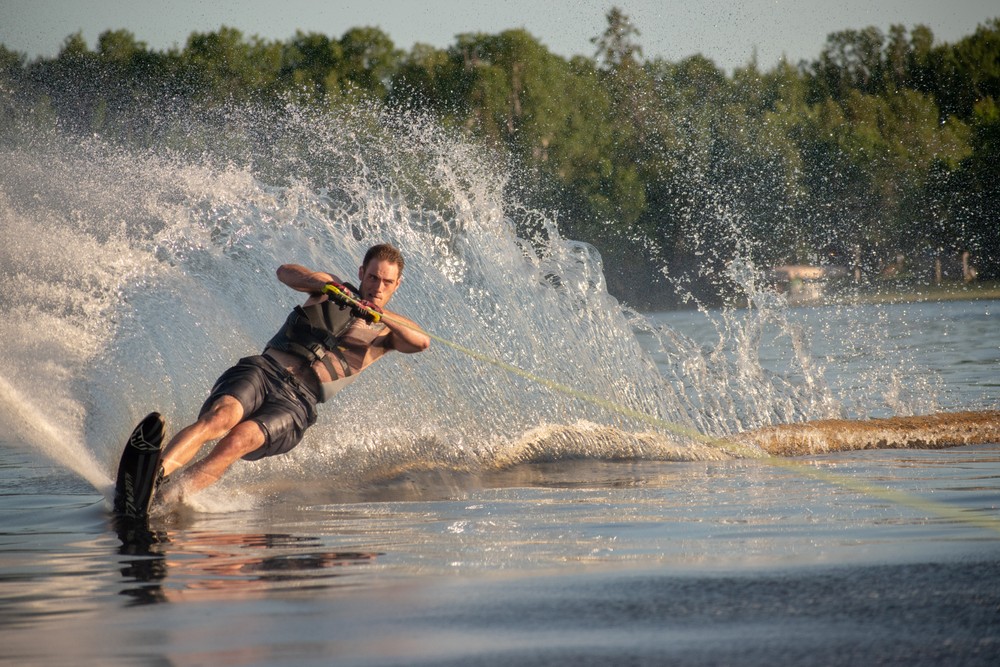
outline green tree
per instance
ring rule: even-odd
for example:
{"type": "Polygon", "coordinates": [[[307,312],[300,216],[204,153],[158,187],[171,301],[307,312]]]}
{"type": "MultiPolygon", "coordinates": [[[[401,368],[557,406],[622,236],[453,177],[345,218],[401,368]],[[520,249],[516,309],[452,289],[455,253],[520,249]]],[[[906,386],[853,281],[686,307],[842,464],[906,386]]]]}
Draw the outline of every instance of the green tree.
{"type": "Polygon", "coordinates": [[[283,46],[278,78],[282,89],[291,90],[303,96],[306,101],[324,100],[333,90],[339,92],[340,86],[341,69],[344,58],[342,46],[339,42],[319,33],[305,33],[298,31],[294,37],[283,46]]]}
{"type": "Polygon", "coordinates": [[[395,47],[390,38],[381,29],[368,27],[349,29],[339,41],[343,57],[341,84],[343,93],[355,93],[380,100],[386,97],[388,88],[402,55],[395,47]]]}
{"type": "Polygon", "coordinates": [[[432,110],[444,120],[449,112],[449,107],[454,101],[451,91],[456,68],[450,58],[447,50],[439,49],[429,45],[418,43],[402,58],[390,87],[388,99],[391,106],[410,106],[432,110]]]}
{"type": "Polygon", "coordinates": [[[192,86],[192,94],[194,98],[211,104],[234,100],[245,100],[259,98],[277,79],[281,66],[282,50],[280,45],[254,37],[247,41],[240,30],[223,26],[216,32],[194,33],[189,37],[182,55],[192,86]]]}
{"type": "Polygon", "coordinates": [[[13,131],[17,121],[23,114],[22,110],[26,102],[26,94],[24,80],[24,69],[26,58],[24,54],[10,50],[0,43],[0,138],[13,131]]]}
{"type": "Polygon", "coordinates": [[[54,60],[40,60],[30,65],[26,77],[36,85],[37,94],[43,98],[43,103],[51,106],[52,111],[64,128],[70,131],[87,133],[93,131],[95,117],[99,112],[99,104],[102,98],[104,83],[97,55],[89,49],[81,33],[77,32],[67,37],[54,60]]]}
{"type": "Polygon", "coordinates": [[[974,106],[972,118],[971,154],[963,163],[960,172],[961,183],[959,226],[963,236],[960,240],[965,247],[973,252],[976,265],[985,279],[1000,279],[1000,104],[992,97],[987,97],[974,106]]]}
{"type": "Polygon", "coordinates": [[[933,33],[930,28],[924,25],[917,25],[910,33],[910,46],[907,58],[907,69],[909,82],[915,89],[926,94],[934,94],[933,83],[934,77],[932,69],[932,55],[934,43],[933,33]]]}
{"type": "Polygon", "coordinates": [[[591,40],[596,45],[599,62],[604,65],[598,70],[611,101],[609,121],[612,127],[610,159],[595,193],[608,202],[598,210],[608,220],[612,220],[626,229],[634,227],[647,209],[645,180],[642,175],[642,163],[646,161],[646,140],[653,130],[650,105],[655,96],[651,79],[639,61],[643,49],[633,40],[641,34],[628,16],[615,6],[606,15],[608,26],[602,35],[591,40]]]}
{"type": "MultiPolygon", "coordinates": [[[[524,202],[555,210],[564,234],[594,243],[605,256],[609,283],[617,294],[649,299],[649,278],[663,268],[700,275],[718,269],[738,253],[749,253],[761,267],[776,261],[850,261],[859,246],[871,271],[893,256],[971,249],[982,275],[998,274],[998,99],[1000,95],[1000,19],[991,20],[954,44],[936,44],[929,27],[893,25],[885,35],[874,27],[831,33],[815,61],[794,67],[784,62],[765,72],[754,61],[728,75],[700,53],[677,62],[643,61],[639,30],[620,8],[606,13],[607,28],[593,39],[594,57],[560,58],[524,30],[461,35],[445,50],[417,44],[405,55],[377,28],[351,28],[338,39],[299,31],[288,42],[268,42],[231,28],[191,35],[184,49],[155,52],[124,30],[102,32],[93,52],[78,33],[67,37],[56,57],[31,61],[0,46],[0,128],[9,139],[24,118],[83,134],[97,132],[129,142],[163,142],[202,150],[207,145],[255,160],[254,137],[226,131],[233,113],[245,107],[279,121],[290,91],[301,108],[379,103],[436,114],[442,124],[475,137],[515,164],[508,187],[519,189],[524,202]],[[194,106],[209,129],[195,137],[180,119],[194,106]]],[[[284,135],[274,153],[296,154],[297,137],[284,135]]]]}
{"type": "Polygon", "coordinates": [[[878,28],[870,27],[863,30],[846,30],[830,34],[818,60],[812,64],[812,70],[814,85],[814,100],[830,97],[837,100],[841,100],[854,90],[866,93],[873,93],[884,90],[884,71],[882,55],[884,36],[878,28]]]}
{"type": "Polygon", "coordinates": [[[590,40],[597,47],[595,58],[602,64],[605,70],[612,70],[620,68],[637,66],[642,56],[642,49],[635,41],[641,34],[628,17],[619,7],[613,7],[606,15],[608,27],[603,34],[590,40]]]}
{"type": "Polygon", "coordinates": [[[151,52],[145,43],[137,40],[131,32],[123,30],[104,31],[98,38],[96,57],[96,78],[100,83],[101,92],[91,130],[107,135],[136,140],[147,135],[149,127],[148,110],[176,97],[180,90],[176,55],[151,52]]]}
{"type": "Polygon", "coordinates": [[[985,98],[1000,99],[1000,17],[977,27],[975,33],[962,39],[953,46],[945,45],[938,47],[932,57],[934,76],[934,92],[944,118],[953,115],[965,120],[973,115],[975,105],[985,98]]]}

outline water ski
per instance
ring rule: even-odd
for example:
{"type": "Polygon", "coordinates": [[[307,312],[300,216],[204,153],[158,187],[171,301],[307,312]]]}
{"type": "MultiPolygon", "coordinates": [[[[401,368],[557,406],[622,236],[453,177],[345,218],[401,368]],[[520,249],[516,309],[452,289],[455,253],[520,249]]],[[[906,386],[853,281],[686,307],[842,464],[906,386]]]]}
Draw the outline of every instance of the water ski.
{"type": "Polygon", "coordinates": [[[120,462],[116,480],[113,511],[118,518],[135,519],[147,519],[150,502],[155,490],[160,469],[161,450],[165,429],[164,418],[158,413],[152,412],[135,427],[126,444],[120,462]]]}

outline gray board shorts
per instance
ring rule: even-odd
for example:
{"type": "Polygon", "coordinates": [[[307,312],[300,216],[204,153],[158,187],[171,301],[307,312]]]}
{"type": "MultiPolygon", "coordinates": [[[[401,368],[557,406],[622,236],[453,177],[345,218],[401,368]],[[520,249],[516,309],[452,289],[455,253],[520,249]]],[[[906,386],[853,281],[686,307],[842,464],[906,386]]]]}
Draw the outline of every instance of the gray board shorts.
{"type": "Polygon", "coordinates": [[[310,390],[269,356],[259,355],[242,358],[219,377],[202,407],[201,414],[207,412],[214,402],[225,395],[231,396],[240,402],[244,411],[244,419],[256,422],[261,428],[265,437],[264,444],[259,448],[243,456],[244,460],[252,461],[286,453],[298,445],[306,429],[316,422],[316,398],[310,390]]]}

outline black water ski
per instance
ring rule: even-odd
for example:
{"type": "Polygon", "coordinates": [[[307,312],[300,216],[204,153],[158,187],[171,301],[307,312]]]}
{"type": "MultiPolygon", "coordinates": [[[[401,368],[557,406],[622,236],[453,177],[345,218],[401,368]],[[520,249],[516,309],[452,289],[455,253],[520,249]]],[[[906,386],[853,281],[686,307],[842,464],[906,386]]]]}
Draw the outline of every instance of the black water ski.
{"type": "Polygon", "coordinates": [[[159,413],[153,412],[140,422],[133,431],[124,449],[117,474],[113,510],[117,517],[143,520],[147,518],[149,506],[155,489],[160,468],[161,448],[164,435],[164,419],[159,413]]]}

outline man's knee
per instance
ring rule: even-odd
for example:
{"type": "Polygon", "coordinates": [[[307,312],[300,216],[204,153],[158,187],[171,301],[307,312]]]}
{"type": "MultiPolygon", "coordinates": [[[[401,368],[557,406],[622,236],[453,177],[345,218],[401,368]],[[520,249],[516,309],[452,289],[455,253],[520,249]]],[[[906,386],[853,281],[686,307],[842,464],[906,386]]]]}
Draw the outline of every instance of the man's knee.
{"type": "Polygon", "coordinates": [[[230,430],[228,434],[218,443],[213,453],[223,457],[232,462],[257,449],[263,445],[265,440],[265,434],[258,423],[251,421],[247,421],[239,424],[230,430]]]}
{"type": "Polygon", "coordinates": [[[199,417],[198,421],[211,431],[222,432],[228,431],[237,425],[241,420],[244,413],[242,405],[235,397],[224,395],[215,400],[199,417]]]}

